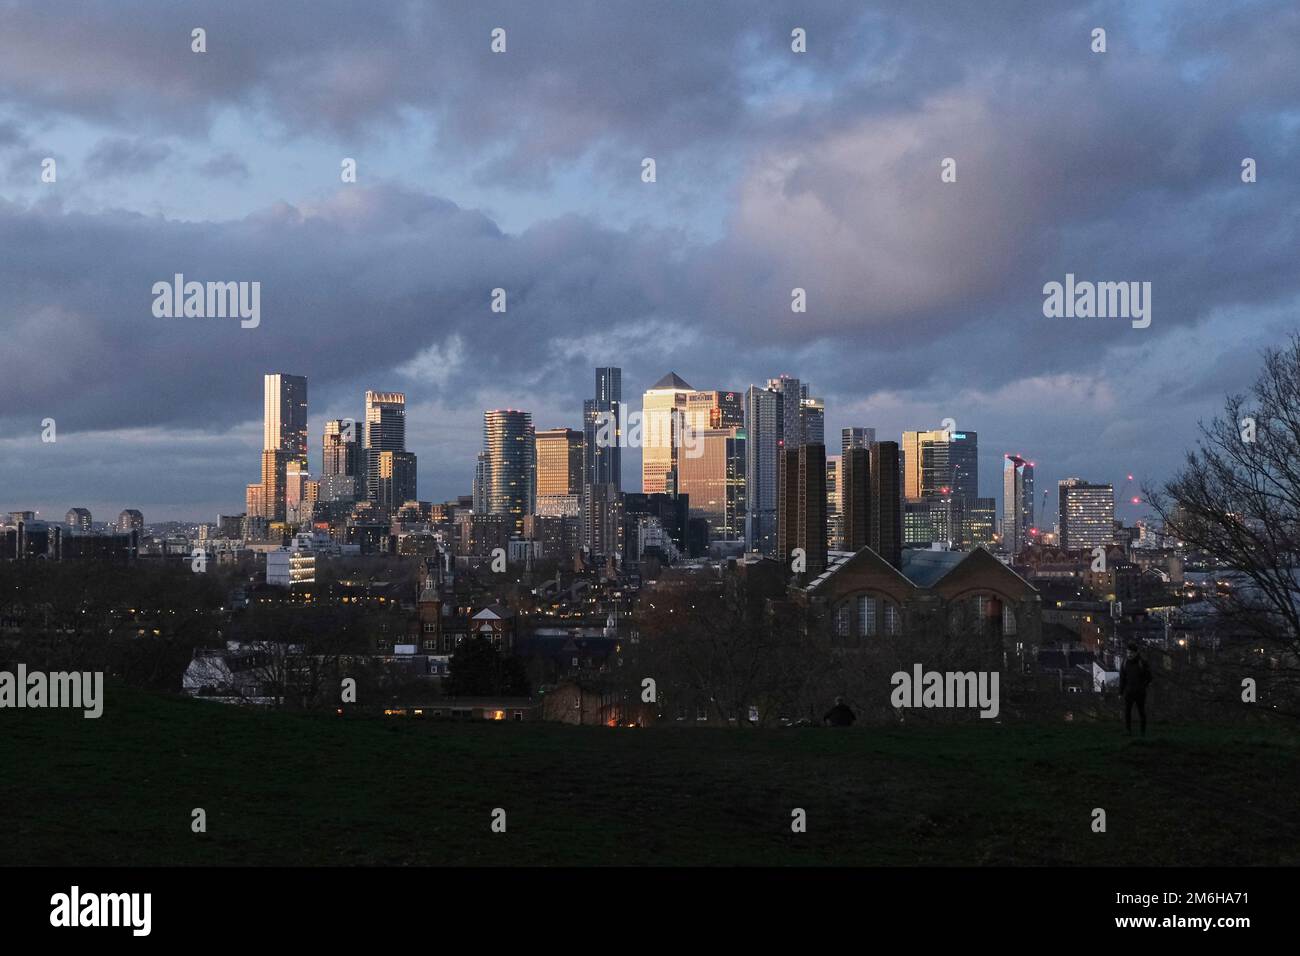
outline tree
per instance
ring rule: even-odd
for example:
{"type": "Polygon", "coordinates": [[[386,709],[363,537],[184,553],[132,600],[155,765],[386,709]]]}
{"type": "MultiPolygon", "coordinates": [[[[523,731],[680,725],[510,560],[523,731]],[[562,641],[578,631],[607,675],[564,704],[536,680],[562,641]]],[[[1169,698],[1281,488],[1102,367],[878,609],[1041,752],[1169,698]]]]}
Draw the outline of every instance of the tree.
{"type": "Polygon", "coordinates": [[[1144,488],[1145,496],[1167,532],[1232,572],[1235,584],[1212,598],[1227,633],[1249,636],[1256,653],[1269,655],[1274,686],[1293,695],[1300,652],[1300,480],[1300,334],[1293,334],[1287,347],[1265,351],[1263,369],[1248,395],[1228,395],[1222,417],[1200,425],[1198,448],[1188,452],[1183,469],[1161,488],[1144,488]]]}
{"type": "Polygon", "coordinates": [[[737,576],[723,580],[704,575],[685,574],[660,577],[657,586],[643,594],[636,616],[639,639],[635,646],[627,649],[620,672],[631,693],[640,696],[642,678],[655,678],[664,708],[685,712],[693,720],[701,709],[719,723],[741,727],[774,723],[780,717],[800,717],[812,703],[814,691],[830,664],[823,645],[808,632],[798,611],[785,600],[779,576],[776,588],[737,576]],[[758,709],[758,720],[750,722],[751,707],[758,709]]]}
{"type": "Polygon", "coordinates": [[[449,691],[452,696],[494,696],[529,697],[529,684],[524,665],[517,657],[502,655],[487,637],[474,636],[464,641],[456,648],[449,663],[449,691]]]}

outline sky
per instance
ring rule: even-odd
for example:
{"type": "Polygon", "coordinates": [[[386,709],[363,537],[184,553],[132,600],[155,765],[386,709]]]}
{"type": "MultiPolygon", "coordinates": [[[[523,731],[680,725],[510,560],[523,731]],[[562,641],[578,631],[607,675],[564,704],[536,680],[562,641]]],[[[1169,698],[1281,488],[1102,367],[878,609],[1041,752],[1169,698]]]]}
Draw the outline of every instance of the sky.
{"type": "MultiPolygon", "coordinates": [[[[243,512],[245,484],[259,480],[263,373],[280,371],[308,377],[311,467],[319,469],[322,421],[361,416],[365,389],[406,391],[408,448],[419,456],[419,498],[438,501],[469,492],[485,408],[527,408],[537,427],[577,426],[598,365],[620,365],[629,403],[671,369],[697,388],[743,389],[785,372],[826,400],[828,442],[846,425],[873,426],[882,440],[952,420],[980,436],[980,494],[1000,498],[1003,453],[1034,459],[1040,498],[1065,476],[1114,483],[1121,502],[1176,471],[1198,428],[1255,379],[1262,353],[1297,329],[1300,132],[1300,7],[1291,2],[684,2],[189,2],[130,0],[57,4],[0,0],[0,505],[56,518],[80,505],[103,521],[132,506],[156,522],[243,512]],[[152,286],[179,273],[192,280],[260,282],[261,324],[243,329],[237,319],[154,316],[152,286]],[[1080,280],[1151,282],[1151,320],[1044,317],[1044,285],[1070,273],[1080,280]],[[506,289],[506,313],[490,311],[492,289],[506,289]],[[806,289],[807,312],[791,311],[793,288],[806,289]],[[356,183],[341,182],[343,159],[356,160],[356,183]],[[1243,158],[1256,160],[1257,182],[1242,182],[1243,158]],[[192,51],[193,29],[206,30],[206,53],[192,51]],[[505,53],[491,51],[493,29],[505,29],[505,53]],[[956,181],[941,181],[943,159],[955,159],[956,181]],[[806,31],[806,53],[791,50],[794,29],[806,31]],[[1106,52],[1093,52],[1093,29],[1106,30],[1106,52]],[[42,182],[43,159],[55,159],[56,181],[42,182]],[[643,159],[655,159],[655,182],[643,182],[643,159]],[[43,421],[53,418],[57,440],[42,441],[43,421]]],[[[639,490],[639,455],[624,455],[624,488],[639,490]]]]}

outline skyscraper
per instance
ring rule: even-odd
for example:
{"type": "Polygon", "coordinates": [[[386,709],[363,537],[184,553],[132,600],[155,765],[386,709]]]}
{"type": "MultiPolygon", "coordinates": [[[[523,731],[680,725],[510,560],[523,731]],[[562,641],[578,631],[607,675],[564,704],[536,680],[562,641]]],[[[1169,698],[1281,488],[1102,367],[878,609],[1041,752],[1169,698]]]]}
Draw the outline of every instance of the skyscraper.
{"type": "Polygon", "coordinates": [[[1034,465],[1019,455],[1007,454],[1004,459],[1003,522],[1002,549],[1013,556],[1018,555],[1030,540],[1029,532],[1034,523],[1033,478],[1034,465]]]}
{"type": "Polygon", "coordinates": [[[583,524],[583,544],[591,556],[598,558],[615,557],[622,558],[625,552],[624,523],[624,494],[613,484],[585,485],[581,513],[583,524]]]}
{"type": "Polygon", "coordinates": [[[584,401],[584,470],[582,484],[612,484],[621,488],[621,447],[617,441],[621,438],[622,408],[621,367],[601,367],[596,369],[595,398],[584,401]],[[596,440],[602,418],[612,417],[615,424],[609,430],[615,440],[607,448],[598,447],[596,440]]]}
{"type": "Polygon", "coordinates": [[[991,497],[979,497],[965,503],[962,528],[962,543],[964,548],[971,549],[978,545],[989,545],[993,543],[996,524],[996,499],[991,497]]]}
{"type": "Polygon", "coordinates": [[[952,496],[968,503],[978,496],[978,437],[976,432],[940,432],[918,433],[937,437],[919,441],[919,497],[939,496],[944,497],[952,496]]]}
{"type": "Polygon", "coordinates": [[[689,392],[686,397],[685,415],[687,424],[694,430],[713,429],[724,429],[744,426],[743,398],[741,393],[715,390],[689,392]]]}
{"type": "Polygon", "coordinates": [[[767,555],[775,554],[777,549],[777,500],[780,469],[780,454],[783,447],[784,405],[782,392],[751,385],[745,394],[746,466],[746,548],[767,555]]]}
{"type": "Polygon", "coordinates": [[[405,394],[398,392],[384,392],[368,390],[365,394],[365,429],[363,450],[364,454],[366,497],[372,501],[378,501],[379,453],[383,451],[405,451],[405,394]]]}
{"type": "Polygon", "coordinates": [[[91,531],[92,515],[88,509],[80,507],[74,507],[65,514],[65,523],[73,534],[87,534],[91,531]]]}
{"type": "Polygon", "coordinates": [[[1058,517],[1061,546],[1068,550],[1090,549],[1111,544],[1114,540],[1114,493],[1112,484],[1093,484],[1078,478],[1068,478],[1058,482],[1058,517]]]}
{"type": "Polygon", "coordinates": [[[322,439],[322,476],[357,476],[359,471],[359,445],[357,441],[355,422],[343,419],[325,421],[322,439]]]}
{"type": "Polygon", "coordinates": [[[870,451],[868,447],[857,446],[848,448],[841,456],[840,491],[842,546],[845,551],[855,552],[870,545],[871,511],[870,451]]]}
{"type": "Polygon", "coordinates": [[[300,465],[304,472],[307,467],[307,381],[305,377],[283,373],[266,373],[264,377],[264,411],[260,506],[263,516],[272,521],[285,521],[287,514],[287,468],[290,461],[300,465]]]}
{"type": "Polygon", "coordinates": [[[281,522],[285,521],[287,516],[287,478],[288,464],[292,457],[289,452],[279,449],[263,449],[261,462],[262,516],[270,521],[281,522]]]}
{"type": "Polygon", "coordinates": [[[842,429],[842,449],[841,454],[847,453],[850,448],[868,448],[876,439],[876,428],[864,427],[851,427],[842,429]]]}
{"type": "Polygon", "coordinates": [[[814,577],[825,569],[827,561],[827,510],[825,445],[819,444],[804,444],[797,448],[783,450],[780,483],[781,514],[778,523],[778,556],[788,567],[794,549],[801,549],[804,553],[808,578],[814,577]]]}
{"type": "Polygon", "coordinates": [[[471,509],[475,515],[487,515],[487,463],[488,457],[485,451],[480,450],[477,456],[471,496],[471,509]]]}
{"type": "Polygon", "coordinates": [[[840,495],[840,467],[842,460],[841,454],[827,457],[826,474],[827,506],[827,531],[828,549],[833,550],[843,550],[843,534],[840,495]]]}
{"type": "Polygon", "coordinates": [[[899,445],[894,442],[873,442],[869,448],[853,447],[841,457],[841,494],[844,549],[855,552],[868,546],[895,567],[900,566],[903,537],[903,511],[900,490],[899,445]]]}
{"type": "Polygon", "coordinates": [[[708,522],[710,540],[740,541],[744,538],[745,501],[746,433],[743,427],[705,428],[694,431],[693,441],[698,444],[700,454],[695,457],[685,453],[680,459],[679,494],[688,496],[690,517],[703,517],[708,522]]]}
{"type": "Polygon", "coordinates": [[[320,495],[322,501],[355,501],[360,494],[360,455],[355,422],[343,418],[325,422],[322,440],[322,461],[320,495]]]}
{"type": "Polygon", "coordinates": [[[935,494],[948,494],[942,488],[952,488],[955,480],[953,464],[950,460],[949,443],[966,442],[962,448],[955,450],[956,461],[963,467],[963,488],[969,490],[970,496],[974,496],[974,470],[970,456],[974,449],[974,433],[950,433],[944,430],[904,431],[902,446],[903,472],[903,492],[905,498],[916,499],[935,494]]]}
{"type": "Polygon", "coordinates": [[[688,396],[696,390],[671,371],[644,393],[642,417],[642,493],[676,492],[681,447],[681,431],[684,425],[688,396]]]}
{"type": "Polygon", "coordinates": [[[897,442],[875,442],[869,449],[870,464],[870,524],[869,535],[870,545],[874,551],[896,568],[901,566],[902,524],[900,473],[900,450],[897,442]]]}
{"type": "Polygon", "coordinates": [[[487,514],[507,516],[507,531],[522,536],[525,516],[535,512],[536,494],[536,440],[531,413],[512,409],[500,409],[484,411],[484,479],[483,491],[487,514]]]}
{"type": "Polygon", "coordinates": [[[264,433],[263,450],[278,450],[307,466],[307,379],[302,376],[279,373],[269,373],[264,376],[264,433]]]}
{"type": "Polygon", "coordinates": [[[802,402],[805,393],[799,379],[784,375],[769,380],[766,386],[767,390],[780,394],[782,398],[781,407],[782,419],[780,427],[780,436],[786,449],[796,448],[803,444],[803,425],[802,402]]]}
{"type": "Polygon", "coordinates": [[[409,452],[382,450],[377,453],[378,477],[376,504],[385,513],[391,515],[406,502],[417,499],[417,456],[409,452]]]}
{"type": "Polygon", "coordinates": [[[800,427],[803,442],[809,444],[824,444],[825,432],[825,404],[822,398],[812,397],[807,394],[808,385],[801,386],[804,393],[800,403],[800,427]]]}
{"type": "Polygon", "coordinates": [[[143,515],[138,509],[125,509],[119,513],[117,524],[117,529],[119,533],[129,533],[133,531],[142,533],[144,528],[143,515]]]}
{"type": "Polygon", "coordinates": [[[583,482],[584,456],[583,433],[564,427],[536,431],[536,493],[538,497],[580,495],[583,482]]]}

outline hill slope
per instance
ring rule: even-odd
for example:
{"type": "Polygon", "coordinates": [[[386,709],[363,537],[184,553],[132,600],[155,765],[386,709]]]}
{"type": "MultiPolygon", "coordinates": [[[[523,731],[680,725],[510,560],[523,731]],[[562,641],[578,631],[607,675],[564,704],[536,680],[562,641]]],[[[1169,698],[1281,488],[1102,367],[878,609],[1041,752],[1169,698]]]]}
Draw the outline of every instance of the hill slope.
{"type": "Polygon", "coordinates": [[[446,724],[428,721],[265,713],[110,688],[103,718],[86,721],[77,711],[0,711],[0,814],[5,828],[0,864],[432,864],[1079,864],[1138,865],[1300,864],[1300,823],[1294,810],[1300,786],[1300,744],[1278,728],[1154,726],[1147,741],[1130,740],[1114,725],[997,726],[985,721],[944,728],[749,731],[670,728],[627,730],[510,723],[446,724]],[[488,826],[493,807],[507,810],[508,833],[493,835],[488,826]],[[807,833],[791,833],[791,808],[807,810],[807,833]],[[1108,833],[1091,832],[1092,808],[1107,810],[1108,833]],[[191,833],[191,810],[206,810],[207,834],[191,833]]]}

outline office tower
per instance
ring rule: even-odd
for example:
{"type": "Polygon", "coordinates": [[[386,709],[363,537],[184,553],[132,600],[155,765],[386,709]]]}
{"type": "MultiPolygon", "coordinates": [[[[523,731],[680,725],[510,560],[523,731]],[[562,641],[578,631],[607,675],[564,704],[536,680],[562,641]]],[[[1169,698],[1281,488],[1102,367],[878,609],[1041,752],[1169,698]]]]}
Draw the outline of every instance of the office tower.
{"type": "Polygon", "coordinates": [[[693,430],[739,428],[744,428],[744,406],[742,393],[714,390],[689,392],[686,397],[685,416],[687,423],[693,430]]]}
{"type": "Polygon", "coordinates": [[[260,482],[246,485],[246,517],[252,519],[263,520],[267,519],[263,486],[260,482]]]}
{"type": "Polygon", "coordinates": [[[539,497],[580,495],[583,480],[584,456],[583,433],[569,428],[559,427],[536,432],[536,493],[539,497]]]}
{"type": "Polygon", "coordinates": [[[376,505],[384,514],[393,515],[404,503],[417,499],[417,456],[409,452],[383,450],[377,454],[377,471],[378,479],[376,505]]]}
{"type": "Polygon", "coordinates": [[[476,514],[487,514],[487,481],[488,457],[486,451],[480,451],[477,456],[471,496],[471,510],[476,514]]]}
{"type": "Polygon", "coordinates": [[[87,509],[79,507],[74,507],[65,514],[65,523],[72,534],[87,534],[91,531],[92,519],[91,512],[87,509]]]}
{"type": "Polygon", "coordinates": [[[746,466],[746,548],[767,555],[775,554],[777,547],[777,501],[784,418],[783,395],[777,391],[751,386],[745,394],[746,466]]]}
{"type": "Polygon", "coordinates": [[[870,448],[857,446],[848,448],[841,456],[840,489],[842,544],[844,551],[856,552],[871,544],[871,495],[870,448]]]}
{"type": "Polygon", "coordinates": [[[1033,480],[1034,464],[1018,455],[1007,454],[1004,459],[1003,522],[1002,549],[1015,557],[1029,543],[1030,531],[1034,523],[1033,480]]]}
{"type": "Polygon", "coordinates": [[[842,454],[847,453],[850,448],[868,448],[876,439],[876,428],[864,427],[851,427],[842,429],[842,454]]]}
{"type": "Polygon", "coordinates": [[[356,423],[347,419],[325,421],[322,439],[322,466],[318,489],[319,500],[325,502],[342,502],[355,501],[364,492],[361,464],[360,444],[357,440],[356,423]]]}
{"type": "Polygon", "coordinates": [[[807,396],[808,385],[802,386],[804,394],[801,400],[800,432],[802,436],[802,442],[808,444],[824,444],[825,422],[825,399],[807,396]]]}
{"type": "Polygon", "coordinates": [[[927,540],[941,541],[960,548],[962,539],[961,528],[965,506],[971,505],[978,495],[978,437],[976,432],[949,432],[942,430],[903,432],[902,465],[904,499],[914,502],[930,498],[940,499],[940,506],[934,515],[937,524],[930,530],[923,530],[919,515],[927,509],[918,504],[907,512],[914,516],[913,530],[905,534],[906,543],[923,543],[927,540]],[[950,498],[957,499],[961,504],[951,506],[945,503],[950,498]],[[930,539],[919,538],[923,534],[934,534],[930,539]]]}
{"type": "Polygon", "coordinates": [[[378,485],[379,453],[385,451],[405,451],[405,394],[398,392],[384,392],[368,390],[365,394],[365,427],[362,462],[365,470],[365,495],[368,500],[376,501],[378,497],[378,485]]]}
{"type": "Polygon", "coordinates": [[[692,445],[698,449],[699,455],[692,455],[689,450],[681,456],[677,493],[689,497],[690,516],[704,518],[709,524],[709,540],[739,541],[744,539],[745,498],[746,434],[743,428],[737,427],[697,429],[693,425],[692,445]]]}
{"type": "Polygon", "coordinates": [[[535,513],[536,485],[536,439],[531,413],[512,409],[485,410],[484,417],[484,477],[483,492],[487,514],[507,516],[507,531],[522,536],[524,516],[535,513]]]}
{"type": "Polygon", "coordinates": [[[322,439],[322,477],[338,476],[357,477],[360,471],[359,444],[357,439],[355,422],[347,419],[325,421],[322,439]]]}
{"type": "Polygon", "coordinates": [[[306,486],[311,477],[304,462],[291,458],[286,464],[285,490],[286,520],[293,521],[309,520],[311,513],[308,505],[304,514],[302,509],[306,504],[308,495],[306,486]]]}
{"type": "Polygon", "coordinates": [[[767,390],[780,394],[782,399],[781,406],[782,419],[780,426],[780,437],[786,450],[796,448],[803,444],[802,416],[802,400],[805,393],[798,378],[782,375],[777,378],[769,379],[766,386],[767,390]]]}
{"type": "Polygon", "coordinates": [[[781,480],[781,512],[778,523],[778,552],[780,559],[789,564],[794,549],[803,549],[806,561],[806,572],[810,578],[825,570],[827,559],[826,487],[826,465],[825,446],[821,444],[804,444],[797,448],[783,450],[781,480]]]}
{"type": "Polygon", "coordinates": [[[306,377],[281,373],[269,373],[264,376],[264,433],[263,450],[278,450],[286,453],[288,457],[300,461],[305,465],[307,461],[307,382],[306,377]]]}
{"type": "Polygon", "coordinates": [[[584,485],[582,509],[583,533],[583,544],[592,558],[614,557],[622,559],[624,552],[624,494],[612,484],[584,485]]]}
{"type": "Polygon", "coordinates": [[[642,493],[670,493],[676,488],[681,445],[681,431],[684,425],[688,396],[696,390],[674,373],[670,372],[644,393],[642,419],[642,493]]]}
{"type": "Polygon", "coordinates": [[[307,382],[305,377],[280,373],[264,374],[264,403],[263,446],[261,466],[262,491],[255,497],[250,488],[246,493],[246,502],[257,506],[256,516],[275,521],[284,521],[287,509],[286,469],[289,462],[300,463],[305,472],[307,465],[307,382]]]}
{"type": "Polygon", "coordinates": [[[994,542],[996,523],[996,499],[987,497],[980,497],[966,502],[962,529],[963,547],[970,549],[980,545],[990,545],[994,542]]]}
{"type": "Polygon", "coordinates": [[[118,515],[117,526],[118,533],[128,533],[132,531],[143,532],[144,525],[142,513],[138,510],[134,509],[125,509],[118,515]]]}
{"type": "Polygon", "coordinates": [[[900,450],[897,442],[875,442],[869,450],[870,487],[869,492],[869,543],[874,551],[896,568],[901,565],[902,533],[902,500],[900,484],[900,450]]]}
{"type": "Polygon", "coordinates": [[[828,456],[826,470],[827,508],[827,529],[828,549],[838,551],[843,549],[843,538],[841,518],[840,489],[840,467],[842,456],[828,456]]]}
{"type": "Polygon", "coordinates": [[[584,401],[584,470],[582,484],[612,484],[621,488],[621,429],[624,416],[621,383],[621,367],[601,367],[596,369],[595,398],[584,401]],[[607,431],[613,440],[608,447],[598,447],[597,436],[600,431],[600,422],[605,419],[613,419],[607,431]]]}
{"type": "Polygon", "coordinates": [[[264,449],[261,458],[261,475],[262,495],[260,516],[272,521],[284,521],[286,517],[287,471],[291,453],[277,449],[264,449]]]}
{"type": "Polygon", "coordinates": [[[1093,484],[1078,478],[1069,478],[1058,482],[1058,515],[1061,546],[1067,550],[1090,549],[1111,544],[1114,539],[1114,493],[1112,484],[1093,484]]]}
{"type": "Polygon", "coordinates": [[[966,502],[978,496],[977,478],[978,465],[977,432],[938,432],[938,439],[922,439],[919,444],[920,496],[955,496],[966,502]]]}

